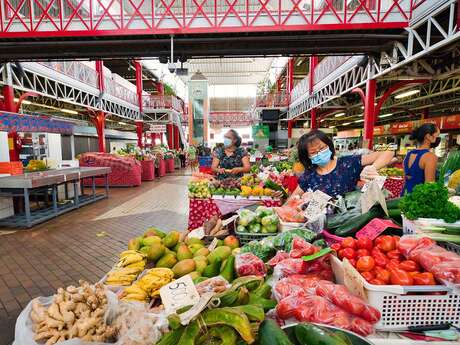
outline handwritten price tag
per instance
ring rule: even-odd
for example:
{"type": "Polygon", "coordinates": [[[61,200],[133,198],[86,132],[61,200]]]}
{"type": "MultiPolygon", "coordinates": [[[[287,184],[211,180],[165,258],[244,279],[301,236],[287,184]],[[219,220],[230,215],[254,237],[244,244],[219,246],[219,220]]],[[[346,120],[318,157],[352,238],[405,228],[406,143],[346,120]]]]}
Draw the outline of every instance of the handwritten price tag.
{"type": "Polygon", "coordinates": [[[170,283],[164,286],[160,290],[160,295],[163,304],[167,313],[173,313],[179,309],[186,306],[195,305],[200,300],[200,296],[189,274],[185,276],[170,283]]]}
{"type": "Polygon", "coordinates": [[[360,199],[361,205],[362,214],[367,213],[374,204],[378,202],[382,207],[386,215],[388,215],[388,212],[384,195],[376,181],[371,181],[367,190],[362,194],[360,199]]]}
{"type": "Polygon", "coordinates": [[[359,231],[356,234],[356,236],[359,240],[359,238],[366,237],[372,240],[373,240],[377,237],[389,227],[392,228],[396,228],[400,229],[401,227],[390,220],[376,218],[372,220],[365,226],[359,231]]]}
{"type": "Polygon", "coordinates": [[[218,240],[215,236],[213,240],[211,243],[208,247],[208,250],[211,251],[212,251],[217,247],[218,243],[218,240]]]}
{"type": "Polygon", "coordinates": [[[307,207],[307,208],[304,212],[304,217],[310,221],[317,218],[322,212],[322,210],[326,207],[327,203],[332,197],[323,192],[319,190],[316,190],[312,195],[307,207]]]}

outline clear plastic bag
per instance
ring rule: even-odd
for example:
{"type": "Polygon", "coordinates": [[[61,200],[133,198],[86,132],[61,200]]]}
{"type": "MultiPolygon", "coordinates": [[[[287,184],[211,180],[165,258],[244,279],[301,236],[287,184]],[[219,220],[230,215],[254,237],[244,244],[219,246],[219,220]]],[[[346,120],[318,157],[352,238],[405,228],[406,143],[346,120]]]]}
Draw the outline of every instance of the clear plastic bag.
{"type": "Polygon", "coordinates": [[[195,286],[199,294],[202,295],[209,292],[220,293],[230,288],[231,284],[224,278],[220,276],[215,276],[217,277],[210,278],[200,283],[195,286]]]}
{"type": "Polygon", "coordinates": [[[293,258],[301,258],[302,256],[306,256],[311,255],[319,251],[319,248],[314,246],[310,243],[299,237],[295,237],[292,242],[292,248],[290,252],[290,257],[293,258]]]}
{"type": "Polygon", "coordinates": [[[244,253],[236,256],[235,261],[235,269],[238,276],[247,276],[251,275],[260,276],[264,277],[267,273],[265,265],[263,261],[252,253],[244,253]]]}

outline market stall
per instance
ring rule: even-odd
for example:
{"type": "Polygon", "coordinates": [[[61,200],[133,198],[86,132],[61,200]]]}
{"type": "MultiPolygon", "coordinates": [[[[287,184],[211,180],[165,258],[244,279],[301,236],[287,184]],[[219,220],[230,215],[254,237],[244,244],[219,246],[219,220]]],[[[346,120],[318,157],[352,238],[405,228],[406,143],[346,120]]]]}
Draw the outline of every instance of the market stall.
{"type": "Polygon", "coordinates": [[[27,173],[19,175],[0,177],[0,195],[6,197],[20,197],[23,202],[23,209],[11,216],[6,218],[0,219],[0,226],[24,228],[29,228],[33,226],[72,210],[88,204],[108,197],[108,176],[112,170],[108,167],[83,167],[79,168],[74,168],[31,173],[27,173]],[[43,205],[39,204],[32,210],[30,198],[39,195],[43,196],[43,205]],[[96,193],[96,179],[100,179],[104,180],[105,193],[96,193]],[[86,195],[83,180],[90,180],[91,192],[86,195]],[[64,185],[64,198],[61,202],[58,193],[58,186],[64,185]],[[69,197],[69,185],[73,196],[69,197]],[[51,203],[48,203],[49,196],[51,196],[51,203]]]}

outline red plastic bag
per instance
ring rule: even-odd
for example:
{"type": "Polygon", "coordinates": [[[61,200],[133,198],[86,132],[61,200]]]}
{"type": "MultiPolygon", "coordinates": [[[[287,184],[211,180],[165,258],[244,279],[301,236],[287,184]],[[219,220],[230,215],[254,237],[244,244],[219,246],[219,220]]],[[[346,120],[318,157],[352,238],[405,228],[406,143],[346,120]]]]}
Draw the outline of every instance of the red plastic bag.
{"type": "MultiPolygon", "coordinates": [[[[288,277],[282,279],[275,284],[273,288],[273,293],[276,300],[279,301],[289,296],[293,296],[297,295],[302,292],[306,292],[306,290],[315,288],[317,283],[321,280],[321,277],[315,274],[299,275],[301,274],[295,274],[288,277]]],[[[313,290],[309,293],[313,295],[313,290]]]]}
{"type": "Polygon", "coordinates": [[[274,271],[273,275],[276,280],[295,274],[303,274],[307,273],[307,263],[302,259],[298,259],[290,258],[281,261],[274,267],[274,271]]]}
{"type": "Polygon", "coordinates": [[[317,295],[325,297],[338,306],[342,308],[349,313],[363,318],[368,321],[374,323],[378,321],[381,316],[379,311],[366,303],[360,298],[351,294],[345,286],[326,281],[321,281],[316,284],[315,291],[317,295]]]}
{"type": "Polygon", "coordinates": [[[290,252],[290,257],[293,258],[301,258],[302,256],[306,256],[311,255],[319,251],[318,247],[314,246],[310,243],[299,237],[294,237],[292,244],[292,248],[290,252]]]}
{"type": "Polygon", "coordinates": [[[244,253],[236,256],[235,263],[235,268],[238,276],[247,276],[251,275],[260,276],[266,276],[267,272],[264,262],[258,257],[251,253],[244,253]]]}
{"type": "Polygon", "coordinates": [[[272,267],[274,267],[279,263],[284,260],[289,258],[289,253],[282,251],[278,251],[276,255],[266,263],[272,267]]]}

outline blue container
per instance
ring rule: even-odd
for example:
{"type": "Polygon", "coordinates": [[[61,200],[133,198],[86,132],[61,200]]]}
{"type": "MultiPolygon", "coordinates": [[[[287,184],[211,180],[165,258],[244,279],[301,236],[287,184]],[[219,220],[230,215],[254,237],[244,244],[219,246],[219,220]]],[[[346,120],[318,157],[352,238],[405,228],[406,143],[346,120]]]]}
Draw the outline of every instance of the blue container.
{"type": "Polygon", "coordinates": [[[210,156],[199,156],[198,158],[199,166],[202,167],[211,167],[212,163],[212,157],[210,156]]]}

